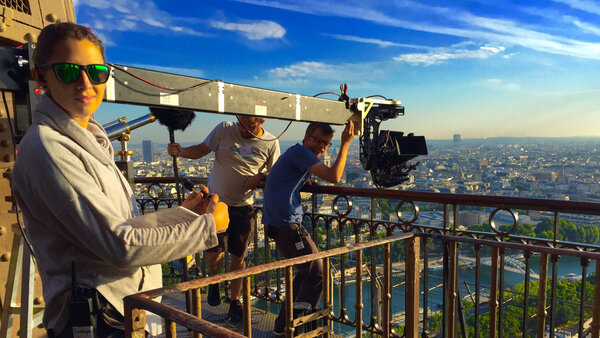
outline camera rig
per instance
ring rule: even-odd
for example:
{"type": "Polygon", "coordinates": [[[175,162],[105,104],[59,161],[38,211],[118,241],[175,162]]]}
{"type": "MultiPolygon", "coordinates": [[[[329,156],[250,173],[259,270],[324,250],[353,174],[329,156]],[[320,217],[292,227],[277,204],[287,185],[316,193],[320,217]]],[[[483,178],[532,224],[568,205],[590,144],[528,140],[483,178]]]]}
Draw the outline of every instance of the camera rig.
{"type": "Polygon", "coordinates": [[[374,185],[379,188],[390,187],[400,184],[409,179],[408,174],[418,166],[419,162],[412,163],[407,162],[417,156],[428,154],[424,136],[415,136],[411,133],[405,136],[403,132],[378,129],[381,122],[404,115],[404,108],[399,101],[380,99],[364,98],[366,99],[357,99],[357,106],[363,113],[363,125],[362,134],[359,139],[360,143],[360,159],[363,169],[370,171],[374,185]]]}
{"type": "MultiPolygon", "coordinates": [[[[111,75],[106,85],[104,100],[115,103],[232,115],[243,115],[292,121],[321,122],[340,125],[351,119],[355,124],[355,130],[360,131],[360,160],[363,168],[371,172],[374,184],[378,187],[391,187],[407,180],[409,172],[415,169],[418,163],[408,163],[415,156],[428,154],[424,136],[405,135],[401,132],[378,130],[381,122],[404,115],[404,108],[398,100],[371,97],[361,98],[349,98],[346,93],[347,87],[343,85],[340,101],[228,83],[217,79],[204,79],[121,65],[111,65],[111,75]]],[[[29,43],[19,48],[0,47],[0,90],[13,91],[15,99],[15,123],[17,138],[25,133],[31,122],[31,109],[42,94],[29,74],[34,65],[30,62],[35,44],[29,43]]],[[[154,121],[155,117],[150,114],[127,122],[122,118],[105,126],[111,140],[129,140],[129,131],[154,121]]],[[[120,153],[123,162],[129,162],[130,153],[124,149],[120,153]]]]}

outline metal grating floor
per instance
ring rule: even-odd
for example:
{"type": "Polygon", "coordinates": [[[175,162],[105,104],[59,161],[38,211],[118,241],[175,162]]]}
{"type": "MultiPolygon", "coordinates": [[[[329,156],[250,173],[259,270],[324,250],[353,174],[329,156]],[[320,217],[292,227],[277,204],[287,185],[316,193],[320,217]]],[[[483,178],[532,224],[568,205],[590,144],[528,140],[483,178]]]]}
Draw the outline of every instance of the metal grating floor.
{"type": "MultiPolygon", "coordinates": [[[[228,315],[229,303],[224,301],[219,306],[209,306],[206,300],[207,295],[202,292],[202,318],[212,322],[218,325],[243,334],[243,322],[236,323],[230,320],[228,315]]],[[[252,313],[252,337],[265,338],[269,337],[274,337],[273,332],[273,325],[276,315],[272,313],[262,310],[253,308],[252,313]]],[[[174,295],[163,296],[162,303],[179,309],[185,311],[186,306],[183,294],[176,294],[174,295]]],[[[191,337],[194,335],[184,327],[177,325],[177,337],[191,337]]],[[[208,337],[206,334],[202,337],[208,337]]]]}
{"type": "MultiPolygon", "coordinates": [[[[229,303],[224,301],[218,306],[209,306],[206,299],[207,294],[201,292],[202,304],[202,318],[212,322],[218,325],[243,334],[243,322],[236,323],[230,320],[228,315],[229,303]]],[[[273,324],[277,315],[254,307],[252,309],[252,337],[263,338],[270,338],[275,337],[273,333],[273,324]]],[[[179,309],[185,312],[185,299],[183,294],[175,294],[162,297],[162,303],[179,309]]],[[[189,331],[184,327],[177,325],[177,337],[193,337],[193,333],[189,331]]],[[[334,334],[333,337],[342,337],[334,334]]],[[[277,308],[279,305],[271,305],[277,308]]],[[[202,337],[208,337],[206,334],[202,337]]]]}

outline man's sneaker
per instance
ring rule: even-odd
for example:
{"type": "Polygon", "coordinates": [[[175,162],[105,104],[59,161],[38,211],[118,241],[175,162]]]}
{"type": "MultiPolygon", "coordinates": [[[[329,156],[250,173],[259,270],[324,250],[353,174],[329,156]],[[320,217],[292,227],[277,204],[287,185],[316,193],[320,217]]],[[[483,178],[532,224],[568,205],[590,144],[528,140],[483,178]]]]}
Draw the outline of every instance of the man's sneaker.
{"type": "Polygon", "coordinates": [[[208,289],[208,293],[207,300],[209,305],[214,306],[218,306],[221,302],[221,300],[219,288],[219,284],[211,284],[208,289]]]}
{"type": "Polygon", "coordinates": [[[241,302],[237,299],[232,301],[231,300],[228,314],[232,321],[237,322],[241,322],[243,319],[243,311],[241,302]]]}

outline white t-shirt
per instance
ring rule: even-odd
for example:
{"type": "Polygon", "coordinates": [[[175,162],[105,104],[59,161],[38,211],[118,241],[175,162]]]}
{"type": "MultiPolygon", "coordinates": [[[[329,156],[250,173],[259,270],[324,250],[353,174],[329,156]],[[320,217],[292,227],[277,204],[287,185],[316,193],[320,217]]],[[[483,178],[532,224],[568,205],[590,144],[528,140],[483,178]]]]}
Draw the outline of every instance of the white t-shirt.
{"type": "MultiPolygon", "coordinates": [[[[244,188],[244,184],[248,178],[271,168],[280,155],[279,141],[265,141],[254,137],[250,138],[243,138],[237,124],[233,122],[223,122],[215,127],[204,142],[211,151],[215,152],[215,162],[214,167],[209,177],[208,186],[209,190],[218,194],[221,201],[230,206],[240,206],[251,205],[253,201],[252,190],[244,188]]],[[[266,131],[259,138],[270,140],[275,137],[271,134],[266,131]]]]}

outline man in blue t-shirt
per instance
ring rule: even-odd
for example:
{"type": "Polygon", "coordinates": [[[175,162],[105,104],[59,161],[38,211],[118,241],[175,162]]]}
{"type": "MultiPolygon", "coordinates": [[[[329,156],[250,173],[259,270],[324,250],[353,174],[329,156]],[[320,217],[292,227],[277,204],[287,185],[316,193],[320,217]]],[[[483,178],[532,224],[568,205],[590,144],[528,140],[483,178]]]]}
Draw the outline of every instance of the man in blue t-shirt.
{"type": "MultiPolygon", "coordinates": [[[[354,138],[354,125],[350,120],[341,135],[341,145],[335,161],[330,168],[319,160],[331,144],[334,132],[330,125],[323,123],[310,123],[306,130],[302,145],[298,144],[288,149],[277,161],[272,168],[264,189],[264,197],[262,221],[266,226],[269,237],[273,238],[276,242],[277,249],[287,258],[302,256],[318,252],[317,248],[309,234],[302,224],[303,213],[300,195],[300,190],[309,179],[312,174],[332,183],[338,183],[342,176],[346,161],[348,149],[354,138]]],[[[321,260],[305,263],[297,266],[298,272],[293,282],[294,302],[308,302],[314,310],[318,305],[321,296],[323,268],[321,260]]],[[[274,324],[274,332],[277,336],[284,335],[285,321],[285,303],[284,303],[274,324]]]]}

